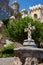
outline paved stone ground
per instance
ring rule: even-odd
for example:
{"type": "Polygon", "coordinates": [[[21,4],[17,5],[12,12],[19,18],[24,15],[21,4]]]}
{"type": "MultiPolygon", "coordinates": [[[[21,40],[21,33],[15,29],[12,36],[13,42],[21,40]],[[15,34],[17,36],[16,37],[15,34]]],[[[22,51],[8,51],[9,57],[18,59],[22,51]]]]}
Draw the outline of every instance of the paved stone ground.
{"type": "Polygon", "coordinates": [[[0,65],[14,65],[14,58],[0,58],[0,65]]]}
{"type": "Polygon", "coordinates": [[[22,65],[22,63],[19,58],[20,57],[12,57],[10,58],[0,58],[0,65],[22,65]]]}

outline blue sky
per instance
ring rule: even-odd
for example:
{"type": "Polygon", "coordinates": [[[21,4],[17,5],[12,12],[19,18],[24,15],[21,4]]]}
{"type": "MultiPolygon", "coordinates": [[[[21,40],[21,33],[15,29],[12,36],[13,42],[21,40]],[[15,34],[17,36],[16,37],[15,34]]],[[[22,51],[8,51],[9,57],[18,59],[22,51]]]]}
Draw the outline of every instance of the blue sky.
{"type": "MultiPolygon", "coordinates": [[[[18,2],[20,6],[20,10],[24,9],[25,8],[27,10],[29,10],[29,7],[34,5],[41,4],[43,5],[43,0],[17,0],[17,2],[18,2]]],[[[15,0],[10,0],[9,6],[10,4],[11,6],[11,3],[15,0]]]]}

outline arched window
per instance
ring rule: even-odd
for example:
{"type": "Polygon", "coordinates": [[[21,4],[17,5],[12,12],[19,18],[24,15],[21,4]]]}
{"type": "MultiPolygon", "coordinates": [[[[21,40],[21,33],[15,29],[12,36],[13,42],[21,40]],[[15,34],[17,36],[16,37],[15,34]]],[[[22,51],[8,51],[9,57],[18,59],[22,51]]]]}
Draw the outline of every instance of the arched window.
{"type": "Polygon", "coordinates": [[[34,65],[34,61],[32,61],[31,65],[34,65]]]}
{"type": "Polygon", "coordinates": [[[37,18],[37,14],[34,14],[34,18],[38,19],[37,18]]]}

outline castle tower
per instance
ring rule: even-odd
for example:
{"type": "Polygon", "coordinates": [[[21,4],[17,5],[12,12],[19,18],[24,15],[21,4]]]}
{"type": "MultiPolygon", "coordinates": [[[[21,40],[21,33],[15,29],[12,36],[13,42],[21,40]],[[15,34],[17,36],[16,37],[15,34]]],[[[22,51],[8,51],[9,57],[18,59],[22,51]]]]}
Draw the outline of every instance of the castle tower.
{"type": "Polygon", "coordinates": [[[24,14],[28,14],[27,13],[26,9],[22,9],[21,12],[22,16],[24,14]]]}
{"type": "Polygon", "coordinates": [[[16,0],[12,3],[11,7],[14,11],[14,14],[19,12],[19,5],[17,1],[16,0]]]}
{"type": "Polygon", "coordinates": [[[21,13],[22,14],[22,18],[26,17],[28,14],[28,13],[25,9],[21,10],[20,14],[21,13]]]}
{"type": "Polygon", "coordinates": [[[43,22],[43,5],[40,4],[29,8],[30,10],[28,13],[30,16],[31,17],[34,19],[38,20],[42,22],[43,22]]]}

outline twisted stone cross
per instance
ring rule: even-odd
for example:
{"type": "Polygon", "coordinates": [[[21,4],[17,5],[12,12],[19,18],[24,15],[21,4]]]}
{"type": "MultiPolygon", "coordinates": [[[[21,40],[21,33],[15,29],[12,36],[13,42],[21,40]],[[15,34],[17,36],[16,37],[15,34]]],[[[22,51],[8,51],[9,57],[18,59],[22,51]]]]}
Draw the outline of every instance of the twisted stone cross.
{"type": "Polygon", "coordinates": [[[31,31],[35,29],[35,26],[32,26],[31,23],[28,23],[28,28],[25,29],[25,32],[28,32],[28,40],[31,40],[32,39],[31,32],[31,31]]]}

